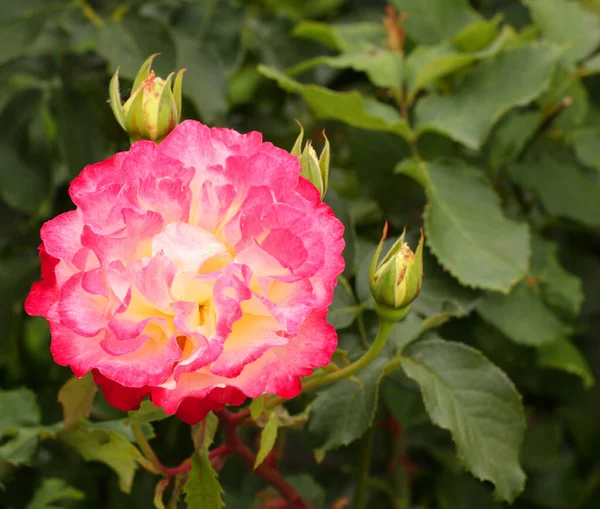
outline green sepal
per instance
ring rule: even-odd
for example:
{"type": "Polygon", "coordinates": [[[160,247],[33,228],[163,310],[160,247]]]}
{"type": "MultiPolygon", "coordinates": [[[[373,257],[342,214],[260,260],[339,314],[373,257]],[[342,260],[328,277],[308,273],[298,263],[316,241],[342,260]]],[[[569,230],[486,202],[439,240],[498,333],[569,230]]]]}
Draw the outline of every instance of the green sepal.
{"type": "Polygon", "coordinates": [[[126,118],[122,103],[120,96],[119,81],[118,73],[120,68],[117,68],[110,82],[109,91],[111,108],[116,119],[123,129],[125,129],[126,118]]]}
{"type": "Polygon", "coordinates": [[[326,194],[328,186],[329,172],[331,153],[330,144],[325,132],[323,129],[323,136],[325,140],[325,144],[319,158],[319,166],[320,170],[323,189],[321,195],[322,199],[326,194]]]}
{"type": "Polygon", "coordinates": [[[386,220],[382,234],[381,238],[371,262],[369,270],[369,285],[372,293],[375,287],[374,278],[375,273],[378,266],[378,262],[383,246],[385,240],[387,236],[388,228],[388,224],[386,220]]]}
{"type": "Polygon", "coordinates": [[[155,57],[161,53],[155,53],[149,57],[142,65],[139,70],[135,78],[132,90],[135,94],[135,92],[142,84],[145,79],[149,76],[152,63],[155,57]]]}
{"type": "Polygon", "coordinates": [[[380,319],[395,323],[402,321],[407,314],[410,308],[410,304],[404,307],[396,309],[385,306],[375,303],[375,310],[377,314],[380,319]]]}
{"type": "Polygon", "coordinates": [[[155,122],[150,122],[151,128],[153,132],[150,133],[152,139],[159,141],[165,136],[159,137],[159,132],[166,132],[167,134],[177,125],[177,113],[175,109],[176,108],[171,86],[172,79],[175,73],[173,72],[166,78],[158,100],[157,109],[157,117],[155,122]]]}
{"type": "Polygon", "coordinates": [[[144,96],[142,88],[138,88],[134,93],[132,101],[126,114],[125,129],[131,136],[134,141],[148,137],[144,115],[143,100],[144,96]],[[136,137],[131,133],[136,133],[136,137]]]}
{"type": "Polygon", "coordinates": [[[300,128],[300,133],[295,142],[293,147],[291,151],[291,154],[299,158],[301,157],[302,151],[302,146],[304,135],[304,130],[302,124],[297,120],[295,120],[299,126],[300,128]]]}
{"type": "Polygon", "coordinates": [[[300,157],[301,171],[300,175],[310,181],[318,190],[322,198],[324,194],[323,189],[324,188],[319,163],[310,140],[306,142],[305,148],[300,157]]]}
{"type": "Polygon", "coordinates": [[[176,123],[180,122],[182,111],[182,85],[183,75],[187,70],[187,68],[183,68],[177,73],[174,84],[173,91],[173,100],[174,98],[177,114],[176,123]]]}

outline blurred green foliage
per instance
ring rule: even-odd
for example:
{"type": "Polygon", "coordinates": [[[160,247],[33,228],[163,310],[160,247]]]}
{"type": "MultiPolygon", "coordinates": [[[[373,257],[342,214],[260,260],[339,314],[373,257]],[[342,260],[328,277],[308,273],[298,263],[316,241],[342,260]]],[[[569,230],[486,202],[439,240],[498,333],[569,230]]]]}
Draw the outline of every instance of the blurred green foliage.
{"type": "MultiPolygon", "coordinates": [[[[161,52],[153,65],[160,77],[185,66],[183,115],[213,126],[262,131],[265,139],[290,150],[298,133],[293,118],[299,119],[320,148],[324,126],[333,145],[328,201],[347,226],[346,271],[336,293],[329,320],[340,330],[340,348],[350,360],[360,356],[376,322],[365,275],[385,218],[397,234],[406,223],[415,242],[422,223],[427,237],[423,291],[406,320],[397,327],[384,354],[359,375],[361,385],[349,380],[287,405],[299,414],[313,402],[307,427],[281,427],[277,435],[281,471],[306,499],[322,509],[353,493],[358,478],[360,438],[370,426],[374,429],[367,508],[405,509],[406,486],[410,486],[411,508],[476,509],[505,507],[492,496],[493,487],[466,474],[464,467],[493,483],[500,498],[514,499],[526,472],[525,489],[512,506],[521,509],[595,509],[600,503],[600,389],[594,383],[600,376],[600,56],[600,1],[584,0],[392,0],[395,9],[406,13],[403,53],[386,47],[383,1],[332,0],[5,0],[0,10],[0,319],[3,333],[0,354],[0,508],[152,508],[157,477],[139,468],[140,456],[124,416],[91,391],[77,393],[81,401],[94,400],[90,419],[64,429],[57,393],[72,373],[54,364],[49,351],[50,335],[45,320],[26,316],[22,303],[39,271],[37,249],[42,222],[72,207],[67,186],[83,167],[130,146],[108,105],[108,81],[118,66],[124,94],[141,63],[152,53],[161,52]],[[488,388],[501,402],[477,407],[479,393],[469,396],[465,390],[488,388]],[[492,363],[502,368],[515,385],[524,405],[527,425],[522,447],[519,396],[492,363]],[[410,480],[398,478],[395,463],[401,457],[410,480]],[[390,416],[402,427],[401,442],[389,428],[390,416]],[[474,436],[485,444],[496,442],[491,450],[480,451],[474,436]],[[392,362],[399,354],[405,355],[404,371],[392,362]]],[[[188,426],[145,407],[137,418],[164,463],[174,466],[189,456],[193,446],[188,426]]],[[[219,476],[228,509],[266,507],[265,484],[235,458],[229,458],[219,476]]],[[[252,429],[243,438],[259,442],[252,429]]],[[[205,465],[198,455],[193,468],[205,465]]]]}

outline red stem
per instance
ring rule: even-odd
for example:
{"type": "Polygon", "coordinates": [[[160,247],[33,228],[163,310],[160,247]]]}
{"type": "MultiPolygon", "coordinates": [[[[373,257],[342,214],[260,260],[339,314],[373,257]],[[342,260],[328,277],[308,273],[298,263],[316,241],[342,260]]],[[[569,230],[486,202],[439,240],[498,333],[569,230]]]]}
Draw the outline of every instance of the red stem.
{"type": "Polygon", "coordinates": [[[173,477],[181,473],[189,471],[191,468],[191,461],[187,460],[183,462],[183,463],[176,467],[171,468],[163,466],[162,470],[165,475],[169,477],[173,477]]]}
{"type": "Polygon", "coordinates": [[[250,416],[250,411],[248,410],[244,410],[236,413],[231,413],[232,419],[234,423],[236,426],[238,425],[244,420],[250,416]]]}
{"type": "Polygon", "coordinates": [[[223,444],[210,451],[209,454],[209,459],[214,459],[218,457],[225,456],[231,452],[232,452],[228,445],[227,444],[223,444]]]}
{"type": "MultiPolygon", "coordinates": [[[[231,451],[239,455],[242,459],[250,468],[254,468],[256,457],[248,447],[243,443],[238,434],[236,424],[239,420],[239,414],[234,414],[224,409],[216,413],[224,432],[225,442],[231,451]]],[[[290,503],[289,507],[297,509],[313,509],[312,505],[308,504],[301,496],[283,477],[279,472],[263,463],[253,471],[278,490],[281,495],[290,503]]]]}
{"type": "MultiPolygon", "coordinates": [[[[161,469],[164,475],[169,477],[173,477],[181,473],[188,472],[191,468],[191,458],[189,458],[177,467],[170,468],[163,465],[161,469]]],[[[209,452],[209,459],[212,461],[225,456],[231,452],[232,452],[227,444],[222,444],[209,452]]]]}

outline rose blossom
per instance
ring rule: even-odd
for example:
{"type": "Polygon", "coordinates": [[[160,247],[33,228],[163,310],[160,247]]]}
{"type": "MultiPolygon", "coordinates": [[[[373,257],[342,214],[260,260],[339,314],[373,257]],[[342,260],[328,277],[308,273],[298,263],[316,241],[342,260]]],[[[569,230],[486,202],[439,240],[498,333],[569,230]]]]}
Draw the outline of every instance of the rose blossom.
{"type": "Polygon", "coordinates": [[[343,269],[343,227],[312,184],[299,176],[300,168],[297,158],[263,140],[257,131],[243,135],[228,129],[209,128],[194,120],[181,123],[160,145],[144,140],[105,161],[86,167],[70,186],[70,195],[77,208],[45,223],[41,230],[42,281],[34,283],[25,305],[27,313],[47,318],[52,334],[51,350],[56,363],[69,366],[79,378],[90,370],[110,403],[123,410],[137,409],[143,396],[189,423],[199,422],[207,413],[269,392],[287,398],[296,396],[302,387],[299,378],[328,363],[338,341],[334,328],[325,321],[337,277],[343,269]]]}

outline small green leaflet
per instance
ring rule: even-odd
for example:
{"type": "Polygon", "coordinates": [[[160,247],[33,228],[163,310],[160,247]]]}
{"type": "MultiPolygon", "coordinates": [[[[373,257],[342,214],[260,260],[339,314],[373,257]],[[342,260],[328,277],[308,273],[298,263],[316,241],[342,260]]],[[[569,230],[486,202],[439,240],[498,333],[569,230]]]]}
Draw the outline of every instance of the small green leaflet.
{"type": "Polygon", "coordinates": [[[223,490],[219,482],[217,474],[210,462],[207,449],[203,448],[201,451],[194,454],[188,480],[184,486],[185,501],[189,509],[220,509],[224,507],[222,498],[223,490]]]}
{"type": "Polygon", "coordinates": [[[152,422],[161,421],[171,416],[164,412],[162,408],[156,406],[149,400],[144,400],[138,410],[128,412],[128,417],[125,422],[128,424],[146,424],[152,422]]]}
{"type": "Polygon", "coordinates": [[[35,394],[26,388],[7,391],[0,391],[0,437],[3,443],[0,447],[0,462],[5,462],[15,465],[30,464],[37,451],[39,439],[41,415],[35,394]]]}
{"type": "Polygon", "coordinates": [[[93,406],[94,397],[97,391],[97,387],[90,372],[80,378],[72,377],[60,388],[58,395],[58,400],[63,407],[63,421],[66,427],[79,420],[89,417],[91,411],[93,406]]]}
{"type": "Polygon", "coordinates": [[[257,454],[254,469],[261,465],[273,448],[276,441],[278,430],[279,420],[278,416],[275,412],[271,412],[264,428],[261,434],[259,450],[257,454]]]}
{"type": "Polygon", "coordinates": [[[537,364],[542,367],[551,369],[555,369],[570,373],[580,378],[587,389],[593,387],[595,383],[594,376],[588,363],[584,356],[572,342],[565,338],[561,337],[554,342],[544,345],[537,350],[537,364]]]}
{"type": "Polygon", "coordinates": [[[83,500],[85,496],[84,492],[68,485],[63,479],[57,478],[49,478],[43,480],[42,484],[35,492],[33,498],[25,509],[55,509],[58,507],[53,503],[73,500],[83,500]]]}
{"type": "Polygon", "coordinates": [[[262,413],[264,407],[265,397],[264,395],[258,397],[253,399],[250,405],[250,412],[251,416],[255,421],[259,418],[262,413]]]}
{"type": "Polygon", "coordinates": [[[119,478],[119,486],[124,493],[130,493],[135,473],[140,463],[147,461],[136,447],[123,435],[115,431],[104,429],[89,429],[76,425],[58,434],[58,438],[72,447],[87,461],[98,461],[104,463],[116,472],[119,478]]]}
{"type": "Polygon", "coordinates": [[[288,91],[300,94],[306,101],[318,118],[340,120],[353,126],[371,130],[391,132],[399,135],[406,139],[411,138],[411,132],[407,122],[394,107],[365,96],[354,90],[350,92],[339,92],[316,85],[306,85],[294,80],[285,74],[271,67],[261,65],[257,68],[261,74],[276,81],[280,87],[288,91]]]}

